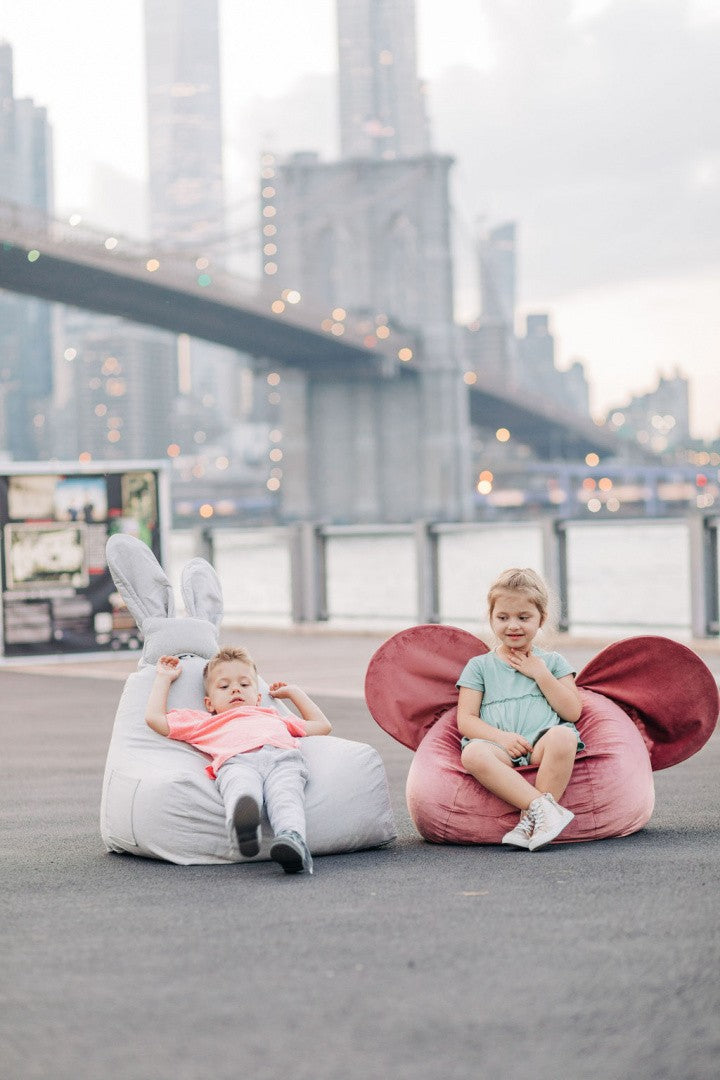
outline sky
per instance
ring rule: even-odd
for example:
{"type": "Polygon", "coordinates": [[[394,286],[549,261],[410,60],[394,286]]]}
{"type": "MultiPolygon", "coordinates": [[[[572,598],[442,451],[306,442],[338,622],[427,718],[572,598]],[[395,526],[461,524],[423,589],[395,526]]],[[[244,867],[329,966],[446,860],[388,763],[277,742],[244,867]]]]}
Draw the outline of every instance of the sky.
{"type": "MultiPolygon", "coordinates": [[[[690,378],[692,431],[701,438],[720,435],[720,108],[720,4],[715,0],[417,0],[418,71],[425,84],[434,149],[455,157],[452,183],[457,315],[470,322],[479,312],[475,241],[480,230],[508,220],[518,222],[518,329],[526,312],[549,311],[561,369],[581,358],[591,386],[591,409],[598,417],[677,372],[690,378]]],[[[142,0],[1,0],[0,36],[14,48],[15,93],[46,107],[54,130],[56,207],[59,213],[78,212],[113,231],[138,234],[143,228],[146,166],[142,0]]],[[[317,149],[327,161],[337,156],[335,0],[220,0],[226,183],[230,220],[237,229],[253,229],[259,152],[317,149]]]]}

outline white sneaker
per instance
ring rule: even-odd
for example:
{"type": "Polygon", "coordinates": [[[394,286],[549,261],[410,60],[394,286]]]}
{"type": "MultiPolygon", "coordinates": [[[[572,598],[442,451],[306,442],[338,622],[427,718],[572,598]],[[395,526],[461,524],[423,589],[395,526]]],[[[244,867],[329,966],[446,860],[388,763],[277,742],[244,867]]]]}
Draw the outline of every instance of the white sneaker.
{"type": "Polygon", "coordinates": [[[534,830],[534,816],[527,810],[522,812],[519,821],[516,826],[502,837],[501,843],[518,848],[529,849],[529,842],[534,830]]]}
{"type": "Polygon", "coordinates": [[[548,844],[556,838],[574,818],[574,813],[559,805],[549,792],[533,800],[529,808],[534,820],[534,829],[528,844],[529,850],[534,851],[548,844]]]}

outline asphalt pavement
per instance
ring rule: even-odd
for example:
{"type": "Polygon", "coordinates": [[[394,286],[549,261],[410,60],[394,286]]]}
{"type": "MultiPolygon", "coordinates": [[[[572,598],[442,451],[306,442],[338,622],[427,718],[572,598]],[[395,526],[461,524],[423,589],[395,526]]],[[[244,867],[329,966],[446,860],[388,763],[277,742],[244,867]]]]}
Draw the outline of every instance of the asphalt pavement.
{"type": "MultiPolygon", "coordinates": [[[[633,837],[554,847],[534,854],[498,848],[428,845],[416,833],[405,809],[404,784],[411,755],[374,724],[361,698],[365,666],[383,635],[251,631],[223,636],[249,645],[264,675],[301,682],[318,699],[340,736],[373,744],[385,760],[400,837],[384,850],[318,858],[314,876],[284,876],[273,863],[185,867],[106,853],[99,835],[99,806],[104,760],[123,679],[135,662],[127,659],[0,668],[3,728],[0,798],[3,831],[0,997],[0,1075],[8,1080],[223,1080],[227,1078],[337,1080],[387,1076],[399,1080],[628,1080],[708,1080],[717,1076],[720,1048],[718,893],[720,814],[718,807],[719,733],[691,760],[656,775],[657,807],[649,825],[633,837]]],[[[567,643],[564,652],[593,655],[598,643],[567,643]]],[[[709,649],[710,666],[717,672],[717,653],[709,649]]]]}

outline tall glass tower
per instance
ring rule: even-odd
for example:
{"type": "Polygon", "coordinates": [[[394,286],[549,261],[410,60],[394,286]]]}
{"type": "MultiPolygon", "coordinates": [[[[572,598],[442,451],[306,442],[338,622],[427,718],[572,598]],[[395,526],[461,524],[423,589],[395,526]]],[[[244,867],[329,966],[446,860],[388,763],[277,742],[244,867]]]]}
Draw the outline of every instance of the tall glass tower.
{"type": "MultiPolygon", "coordinates": [[[[227,262],[228,248],[224,204],[219,9],[218,0],[145,0],[145,54],[151,237],[163,246],[188,253],[188,257],[209,259],[211,264],[227,262]]],[[[240,377],[237,352],[193,339],[178,362],[185,367],[180,382],[180,414],[185,415],[193,402],[205,402],[207,424],[218,430],[230,427],[235,419],[237,396],[232,384],[240,377]]]]}
{"type": "Polygon", "coordinates": [[[375,158],[390,160],[425,155],[430,149],[429,131],[422,88],[417,76],[414,0],[337,0],[341,150],[343,158],[375,158]]]}
{"type": "Polygon", "coordinates": [[[262,230],[271,260],[263,265],[267,298],[295,289],[329,316],[339,309],[366,323],[369,331],[384,325],[381,341],[408,331],[416,342],[412,378],[369,379],[364,385],[352,375],[329,382],[309,378],[291,394],[283,391],[279,426],[289,433],[287,458],[306,465],[289,469],[281,491],[287,516],[337,520],[463,519],[470,512],[469,397],[459,372],[454,321],[448,178],[453,159],[431,152],[423,92],[416,71],[414,0],[337,0],[341,160],[325,164],[314,154],[301,153],[282,163],[268,157],[262,179],[273,179],[263,193],[262,230]]]}
{"type": "Polygon", "coordinates": [[[200,249],[208,242],[222,237],[224,226],[218,0],[145,0],[146,81],[150,191],[150,228],[154,239],[171,242],[173,246],[200,249]]]}
{"type": "Polygon", "coordinates": [[[482,313],[485,320],[492,320],[510,328],[514,325],[516,298],[516,222],[506,222],[490,230],[481,236],[479,243],[479,259],[482,313]]]}

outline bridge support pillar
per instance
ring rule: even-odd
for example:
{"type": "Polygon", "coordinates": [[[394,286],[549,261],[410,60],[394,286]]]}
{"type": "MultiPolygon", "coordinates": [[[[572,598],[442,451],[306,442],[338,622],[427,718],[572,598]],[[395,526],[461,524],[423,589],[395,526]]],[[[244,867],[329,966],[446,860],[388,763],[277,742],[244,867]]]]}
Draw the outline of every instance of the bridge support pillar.
{"type": "Polygon", "coordinates": [[[418,519],[457,520],[468,519],[471,489],[469,441],[457,419],[463,400],[447,400],[457,394],[457,378],[443,372],[369,382],[355,379],[325,381],[293,373],[283,379],[281,428],[283,453],[282,508],[283,518],[341,522],[398,522],[418,519]]]}
{"type": "Polygon", "coordinates": [[[422,465],[421,485],[419,495],[418,511],[425,519],[451,521],[470,520],[472,516],[472,462],[469,411],[469,392],[458,369],[445,363],[437,366],[425,362],[419,373],[422,419],[419,439],[422,465]]]}
{"type": "Polygon", "coordinates": [[[282,377],[280,403],[277,426],[281,434],[280,448],[283,454],[282,462],[281,501],[283,517],[289,520],[312,520],[316,518],[312,488],[313,482],[309,461],[310,455],[310,436],[308,430],[308,377],[304,372],[293,369],[284,369],[282,377]]]}

